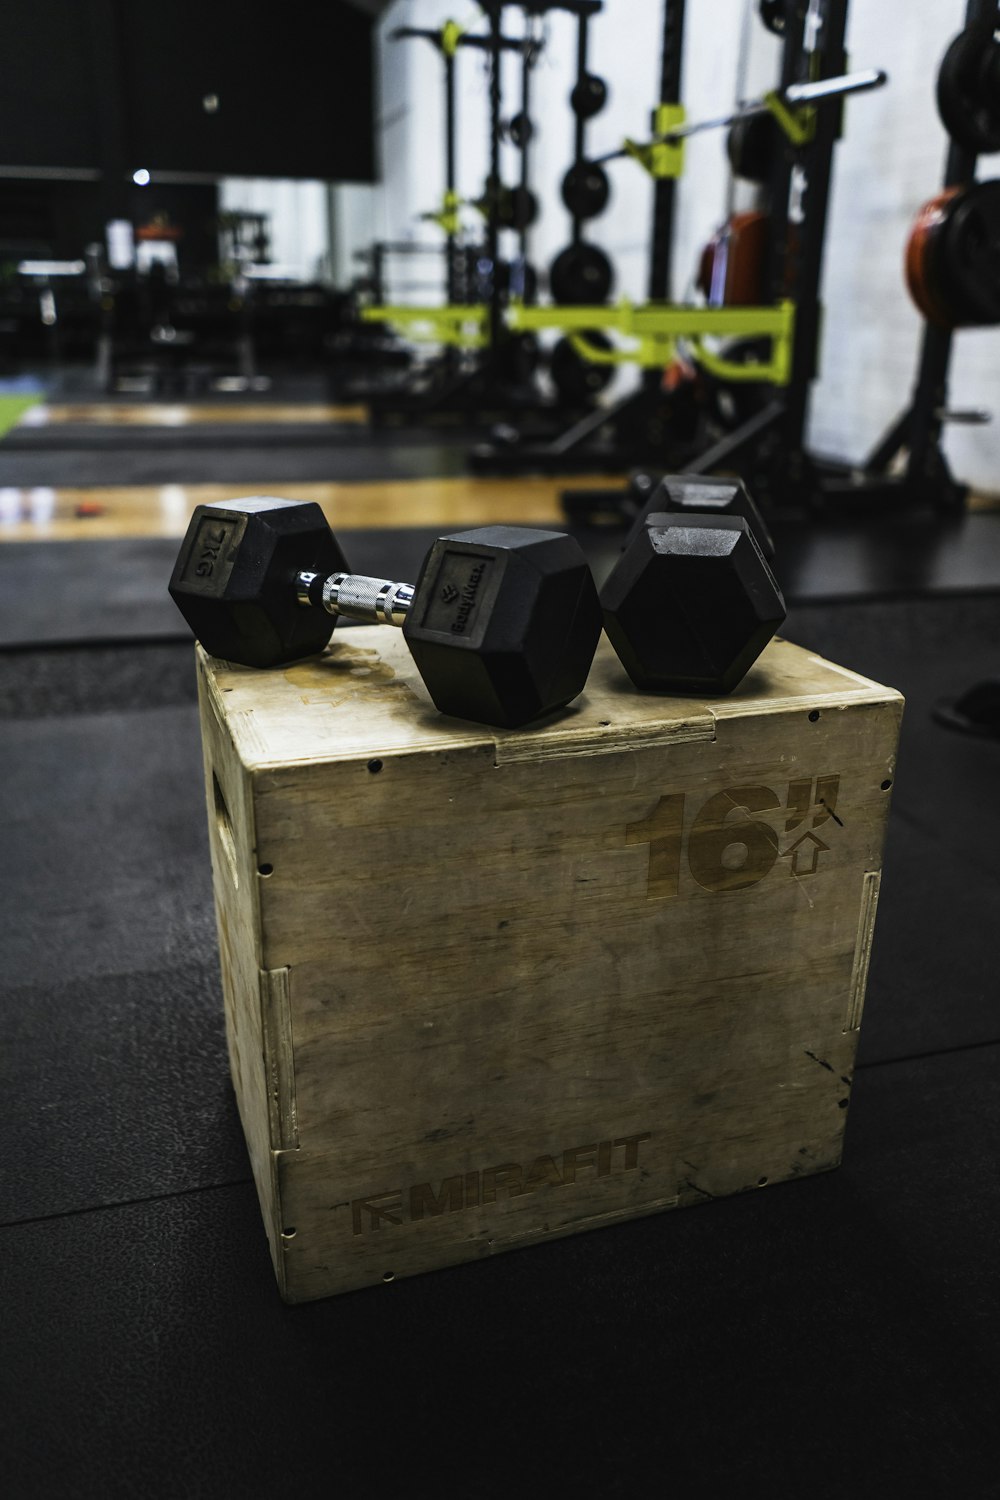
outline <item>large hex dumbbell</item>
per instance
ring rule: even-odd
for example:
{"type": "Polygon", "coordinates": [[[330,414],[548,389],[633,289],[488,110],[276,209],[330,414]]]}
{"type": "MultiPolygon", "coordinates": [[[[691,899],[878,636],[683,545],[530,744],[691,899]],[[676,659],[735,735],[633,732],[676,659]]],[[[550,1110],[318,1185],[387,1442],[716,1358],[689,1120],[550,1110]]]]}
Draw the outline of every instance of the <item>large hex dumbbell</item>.
{"type": "Polygon", "coordinates": [[[682,475],[664,477],[650,498],[600,596],[606,631],[633,683],[645,690],[714,696],[733,691],[786,617],[783,596],[767,562],[774,548],[754,502],[740,481],[682,475]]]}
{"type": "Polygon", "coordinates": [[[338,619],[400,626],[435,706],[443,713],[503,727],[520,726],[569,703],[584,687],[602,627],[597,591],[578,543],[564,534],[495,525],[440,538],[429,551],[416,586],[352,574],[318,504],[257,497],[198,506],[193,515],[170,580],[169,592],[207,652],[246,666],[277,667],[323,650],[338,619]]]}

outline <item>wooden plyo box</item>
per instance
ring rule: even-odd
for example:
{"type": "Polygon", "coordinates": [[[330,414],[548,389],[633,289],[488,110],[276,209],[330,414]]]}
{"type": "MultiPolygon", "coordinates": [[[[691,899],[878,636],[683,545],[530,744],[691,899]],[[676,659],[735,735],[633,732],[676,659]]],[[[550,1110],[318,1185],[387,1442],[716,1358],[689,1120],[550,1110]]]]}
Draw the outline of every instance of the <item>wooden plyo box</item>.
{"type": "Polygon", "coordinates": [[[780,640],[771,644],[736,695],[710,702],[635,693],[606,641],[576,708],[544,727],[507,733],[444,718],[433,710],[398,631],[340,628],[325,656],[265,674],[199,655],[200,694],[215,891],[232,1074],[280,1289],[290,1302],[315,1298],[831,1168],[839,1163],[866,980],[902,703],[900,695],[780,640]]]}

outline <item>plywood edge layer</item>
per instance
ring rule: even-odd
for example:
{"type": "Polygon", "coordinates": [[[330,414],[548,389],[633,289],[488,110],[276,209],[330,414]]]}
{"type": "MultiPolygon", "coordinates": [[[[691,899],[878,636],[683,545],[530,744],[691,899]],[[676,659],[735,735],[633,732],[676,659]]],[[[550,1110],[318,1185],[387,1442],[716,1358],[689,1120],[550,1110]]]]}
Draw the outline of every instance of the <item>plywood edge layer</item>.
{"type": "Polygon", "coordinates": [[[294,1057],[291,1026],[290,985],[290,970],[286,968],[260,971],[260,993],[266,1070],[267,1074],[272,1147],[297,1149],[298,1139],[294,1057]]]}
{"type": "Polygon", "coordinates": [[[870,963],[881,878],[881,869],[864,873],[863,881],[861,907],[844,1030],[848,1032],[858,1031],[860,1027],[870,963]]]}
{"type": "Polygon", "coordinates": [[[716,717],[710,712],[704,719],[657,724],[654,728],[644,724],[607,725],[603,734],[591,726],[563,733],[505,735],[497,738],[495,760],[497,766],[528,761],[541,761],[639,751],[669,744],[696,742],[712,742],[716,737],[716,717]]]}

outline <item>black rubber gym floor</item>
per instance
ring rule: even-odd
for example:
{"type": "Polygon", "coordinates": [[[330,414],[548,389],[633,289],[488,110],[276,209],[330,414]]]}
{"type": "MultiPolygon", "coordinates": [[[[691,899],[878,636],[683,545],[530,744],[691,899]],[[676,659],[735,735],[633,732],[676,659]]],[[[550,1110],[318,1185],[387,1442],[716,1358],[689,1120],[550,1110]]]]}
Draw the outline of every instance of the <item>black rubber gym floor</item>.
{"type": "MultiPolygon", "coordinates": [[[[1000,1310],[995,1264],[1000,1215],[995,935],[1000,896],[992,807],[1000,745],[953,736],[930,721],[933,700],[1000,669],[1000,568],[983,563],[960,590],[925,595],[909,563],[886,593],[877,537],[866,565],[859,536],[822,602],[800,586],[785,634],[908,695],[857,1078],[842,1169],[826,1176],[631,1223],[330,1301],[288,1310],[276,1293],[230,1085],[223,1037],[190,644],[141,626],[142,591],[164,559],[150,552],[112,628],[97,628],[99,595],[131,544],[93,544],[90,609],[60,595],[61,544],[49,544],[50,573],[39,573],[42,546],[4,548],[4,578],[21,584],[0,594],[2,909],[0,1017],[0,1355],[4,1485],[20,1497],[398,1495],[772,1497],[984,1497],[997,1495],[995,1369],[1000,1310]],[[13,619],[33,594],[62,626],[36,635],[13,619]]],[[[405,568],[427,535],[381,533],[351,547],[356,566],[405,568]]]]}
{"type": "MultiPolygon", "coordinates": [[[[186,628],[164,589],[179,547],[176,539],[154,537],[75,542],[25,542],[0,548],[0,650],[37,644],[78,644],[87,642],[185,639],[186,628]]],[[[773,528],[779,550],[779,571],[786,599],[792,604],[829,600],[904,599],[988,593],[1000,588],[1000,511],[969,514],[957,523],[930,525],[920,520],[887,517],[876,523],[844,518],[776,523],[773,528]]],[[[414,578],[438,531],[425,526],[392,530],[353,530],[344,538],[353,569],[375,575],[414,578]]],[[[621,545],[621,532],[578,528],[576,532],[600,580],[610,569],[621,545]]],[[[230,481],[235,492],[251,492],[267,483],[267,477],[233,479],[243,458],[230,456],[230,481]]],[[[453,454],[444,458],[445,468],[430,459],[426,469],[410,478],[447,477],[457,461],[453,454]]],[[[377,469],[381,459],[367,452],[366,469],[377,469]]],[[[387,462],[400,460],[400,450],[389,445],[387,462]]],[[[357,478],[378,478],[378,473],[362,472],[357,478]]],[[[346,477],[339,466],[333,467],[339,481],[346,477]]]]}
{"type": "Polygon", "coordinates": [[[143,443],[129,442],[129,429],[113,429],[104,443],[78,447],[51,440],[47,432],[45,445],[21,445],[12,432],[0,446],[0,485],[95,486],[104,485],[226,482],[255,488],[293,478],[300,481],[327,480],[334,473],[341,482],[392,479],[415,479],[465,474],[462,455],[442,445],[439,436],[420,440],[409,430],[403,439],[374,448],[365,429],[342,428],[334,439],[314,428],[305,429],[306,439],[290,461],[283,428],[262,429],[259,445],[246,441],[246,428],[241,428],[235,441],[232,429],[209,429],[207,442],[198,441],[198,433],[185,429],[172,436],[169,429],[152,429],[143,443]]]}

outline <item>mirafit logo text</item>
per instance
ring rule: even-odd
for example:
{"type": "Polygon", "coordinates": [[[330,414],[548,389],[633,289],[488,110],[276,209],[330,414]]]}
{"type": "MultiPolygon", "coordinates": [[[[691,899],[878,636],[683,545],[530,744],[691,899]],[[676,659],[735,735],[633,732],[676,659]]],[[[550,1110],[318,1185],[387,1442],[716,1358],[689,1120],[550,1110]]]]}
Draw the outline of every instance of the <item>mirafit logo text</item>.
{"type": "Polygon", "coordinates": [[[525,1164],[507,1162],[483,1170],[457,1174],[443,1179],[438,1187],[428,1180],[404,1189],[372,1194],[351,1202],[354,1235],[439,1215],[493,1204],[499,1199],[520,1197],[546,1186],[566,1187],[638,1168],[640,1147],[651,1139],[651,1132],[646,1132],[588,1144],[563,1151],[560,1156],[542,1155],[525,1164]]]}

